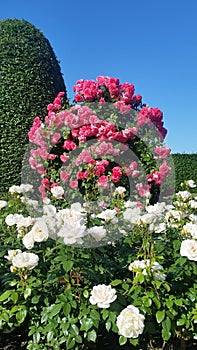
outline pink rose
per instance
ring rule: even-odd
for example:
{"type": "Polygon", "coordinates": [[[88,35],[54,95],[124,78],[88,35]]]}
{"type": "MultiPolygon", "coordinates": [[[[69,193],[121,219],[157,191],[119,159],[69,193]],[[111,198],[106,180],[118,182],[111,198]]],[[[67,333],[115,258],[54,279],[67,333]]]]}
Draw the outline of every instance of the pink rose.
{"type": "Polygon", "coordinates": [[[77,147],[75,142],[69,140],[65,140],[63,145],[62,148],[69,150],[75,150],[76,148],[77,147]]]}
{"type": "Polygon", "coordinates": [[[119,166],[115,166],[117,167],[114,167],[112,171],[111,180],[114,182],[118,182],[120,178],[122,175],[122,171],[120,167],[119,166]]]}
{"type": "Polygon", "coordinates": [[[77,188],[78,186],[78,181],[76,180],[72,180],[71,182],[70,180],[69,186],[73,189],[77,188]]]}
{"type": "Polygon", "coordinates": [[[70,174],[65,171],[61,171],[60,173],[60,177],[63,182],[67,182],[69,178],[70,174]]]}
{"type": "Polygon", "coordinates": [[[109,188],[108,176],[102,175],[98,180],[97,186],[105,188],[105,189],[109,188]]]}
{"type": "Polygon", "coordinates": [[[171,150],[169,147],[157,146],[154,150],[155,153],[161,158],[165,158],[170,154],[171,150]]]}

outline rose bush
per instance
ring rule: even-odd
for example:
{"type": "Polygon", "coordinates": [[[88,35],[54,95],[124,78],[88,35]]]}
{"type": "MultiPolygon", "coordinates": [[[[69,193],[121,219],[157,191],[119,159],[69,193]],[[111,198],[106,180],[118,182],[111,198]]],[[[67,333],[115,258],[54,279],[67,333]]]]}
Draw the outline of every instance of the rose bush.
{"type": "Polygon", "coordinates": [[[48,113],[43,124],[37,116],[29,133],[31,143],[24,160],[23,181],[29,178],[35,186],[29,185],[27,181],[18,186],[12,186],[0,200],[0,226],[1,230],[0,261],[1,268],[0,323],[2,340],[7,333],[22,328],[26,330],[25,339],[29,350],[109,349],[122,347],[124,349],[183,348],[195,342],[197,335],[197,286],[196,279],[197,275],[196,256],[197,198],[194,191],[196,185],[192,179],[182,184],[182,190],[173,195],[173,166],[170,156],[170,149],[162,144],[167,131],[163,126],[162,111],[143,105],[141,96],[134,94],[134,86],[128,83],[121,84],[117,78],[98,77],[96,82],[80,80],[75,86],[75,104],[66,109],[61,104],[62,92],[48,108],[48,113]],[[33,172],[26,172],[28,160],[33,172]]]}
{"type": "MultiPolygon", "coordinates": [[[[51,235],[53,224],[53,217],[58,216],[58,220],[64,220],[63,216],[69,221],[81,220],[81,205],[75,205],[71,208],[66,208],[59,211],[49,203],[44,205],[44,214],[38,217],[29,217],[27,193],[20,188],[9,192],[4,200],[7,204],[1,208],[1,287],[0,306],[1,310],[0,319],[2,331],[27,326],[27,349],[89,349],[98,349],[102,338],[102,345],[108,350],[108,342],[116,342],[114,346],[126,347],[127,343],[137,349],[158,348],[163,346],[176,348],[181,344],[182,348],[188,344],[193,344],[197,336],[197,308],[196,279],[197,275],[196,256],[196,233],[197,217],[196,208],[197,198],[195,194],[185,195],[186,189],[176,194],[170,206],[162,202],[151,206],[138,207],[131,201],[125,201],[125,226],[121,224],[122,238],[98,248],[75,247],[71,242],[67,245],[62,241],[61,236],[56,240],[51,235]],[[23,239],[30,234],[33,238],[33,246],[23,239]],[[127,221],[131,229],[127,231],[127,221]],[[46,233],[50,234],[46,240],[46,233]]],[[[105,233],[104,225],[92,227],[90,232],[99,240],[105,233]]],[[[114,219],[115,215],[104,210],[103,220],[114,219]]],[[[117,187],[117,193],[121,197],[125,192],[123,187],[117,187]]],[[[36,207],[36,200],[29,199],[32,206],[36,207]]],[[[189,188],[186,182],[187,193],[189,188]]]]}

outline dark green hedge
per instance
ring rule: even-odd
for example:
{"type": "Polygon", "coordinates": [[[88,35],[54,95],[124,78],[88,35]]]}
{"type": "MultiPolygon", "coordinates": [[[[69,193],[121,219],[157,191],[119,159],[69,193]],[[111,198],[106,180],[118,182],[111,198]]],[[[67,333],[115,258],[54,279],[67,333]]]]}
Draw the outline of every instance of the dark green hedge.
{"type": "Polygon", "coordinates": [[[197,153],[187,154],[182,154],[176,153],[178,154],[172,154],[172,158],[174,163],[175,171],[175,173],[176,191],[181,190],[180,184],[184,181],[187,180],[193,180],[197,183],[197,153]]]}
{"type": "Polygon", "coordinates": [[[14,19],[7,19],[0,21],[0,192],[4,191],[10,186],[14,184],[20,184],[20,178],[21,164],[28,140],[28,132],[32,124],[34,117],[38,115],[44,117],[46,113],[46,107],[55,97],[59,91],[66,91],[64,81],[61,72],[60,67],[53,50],[49,42],[40,31],[27,21],[14,19]]]}

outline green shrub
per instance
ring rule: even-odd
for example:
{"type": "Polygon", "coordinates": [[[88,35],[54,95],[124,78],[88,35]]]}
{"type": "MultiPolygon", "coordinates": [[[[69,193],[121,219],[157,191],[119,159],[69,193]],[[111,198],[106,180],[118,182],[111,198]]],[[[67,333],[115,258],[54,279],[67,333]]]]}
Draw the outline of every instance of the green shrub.
{"type": "Polygon", "coordinates": [[[34,118],[38,115],[43,118],[46,112],[46,105],[50,103],[56,96],[59,91],[66,91],[64,81],[61,72],[60,67],[53,50],[49,42],[44,36],[41,31],[25,20],[9,19],[0,21],[0,109],[1,113],[0,118],[0,131],[1,135],[0,140],[0,192],[6,191],[9,186],[15,184],[20,184],[20,178],[21,164],[26,147],[28,143],[28,132],[34,118]]]}
{"type": "Polygon", "coordinates": [[[197,181],[197,153],[187,154],[182,154],[176,153],[178,154],[172,154],[172,158],[174,162],[175,171],[176,187],[176,191],[181,190],[181,188],[180,184],[185,181],[188,180],[193,179],[196,183],[197,181]]]}

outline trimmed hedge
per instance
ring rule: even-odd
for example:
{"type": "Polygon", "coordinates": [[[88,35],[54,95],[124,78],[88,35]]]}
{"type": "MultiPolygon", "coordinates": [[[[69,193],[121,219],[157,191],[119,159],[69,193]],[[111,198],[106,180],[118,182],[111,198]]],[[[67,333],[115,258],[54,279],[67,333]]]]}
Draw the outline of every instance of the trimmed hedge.
{"type": "Polygon", "coordinates": [[[172,158],[174,163],[175,170],[175,174],[176,190],[177,191],[181,190],[181,186],[180,185],[183,181],[193,179],[197,185],[197,153],[187,154],[182,154],[176,153],[178,154],[172,154],[172,158]]]}
{"type": "Polygon", "coordinates": [[[20,184],[20,175],[23,156],[28,143],[28,132],[32,124],[33,119],[37,116],[44,118],[46,111],[46,105],[50,103],[61,90],[67,92],[60,68],[59,63],[49,42],[44,36],[41,31],[25,20],[9,19],[0,21],[0,160],[0,192],[6,191],[9,186],[20,184]]]}

